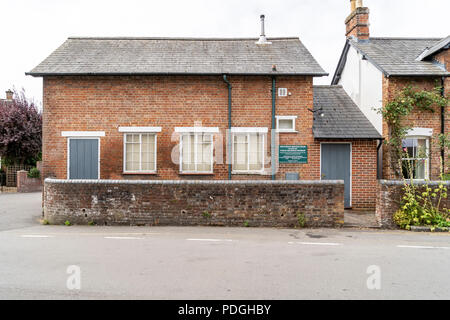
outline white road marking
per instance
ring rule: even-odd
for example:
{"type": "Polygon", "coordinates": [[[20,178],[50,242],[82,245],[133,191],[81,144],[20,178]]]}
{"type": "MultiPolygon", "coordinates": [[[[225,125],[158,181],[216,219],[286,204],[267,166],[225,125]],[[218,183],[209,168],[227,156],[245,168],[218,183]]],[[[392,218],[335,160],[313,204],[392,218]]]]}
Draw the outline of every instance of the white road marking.
{"type": "Polygon", "coordinates": [[[288,244],[294,244],[311,245],[315,245],[332,246],[338,246],[343,244],[337,243],[331,243],[315,242],[288,242],[288,244]]]}
{"type": "Polygon", "coordinates": [[[424,249],[450,249],[450,247],[446,247],[430,246],[415,246],[401,245],[397,245],[398,248],[407,248],[424,249]]]}
{"type": "Polygon", "coordinates": [[[139,237],[129,237],[113,236],[107,236],[103,238],[108,239],[114,239],[131,240],[138,240],[143,239],[145,238],[139,237]]]}
{"type": "Polygon", "coordinates": [[[26,238],[50,238],[55,236],[45,235],[21,235],[21,237],[26,238]]]}
{"type": "Polygon", "coordinates": [[[234,240],[226,239],[202,239],[190,238],[185,240],[190,241],[202,241],[219,242],[231,242],[234,240]]]}

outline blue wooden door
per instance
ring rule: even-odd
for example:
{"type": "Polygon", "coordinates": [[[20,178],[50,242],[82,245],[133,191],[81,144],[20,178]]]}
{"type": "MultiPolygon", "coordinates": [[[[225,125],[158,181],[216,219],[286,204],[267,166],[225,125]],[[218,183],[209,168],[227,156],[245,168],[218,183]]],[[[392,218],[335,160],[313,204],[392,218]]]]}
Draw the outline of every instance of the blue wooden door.
{"type": "Polygon", "coordinates": [[[345,186],[345,199],[344,204],[346,208],[351,208],[351,149],[350,144],[321,144],[321,176],[322,180],[344,180],[345,186]]]}
{"type": "Polygon", "coordinates": [[[98,159],[99,149],[99,143],[98,139],[69,139],[69,179],[99,179],[98,173],[99,163],[98,159]]]}

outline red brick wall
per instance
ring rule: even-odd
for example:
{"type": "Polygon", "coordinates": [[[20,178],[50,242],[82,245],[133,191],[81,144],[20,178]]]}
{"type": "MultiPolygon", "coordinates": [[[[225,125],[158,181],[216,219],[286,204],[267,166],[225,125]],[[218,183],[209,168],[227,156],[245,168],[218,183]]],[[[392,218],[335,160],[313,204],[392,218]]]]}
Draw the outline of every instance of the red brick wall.
{"type": "MultiPolygon", "coordinates": [[[[434,112],[415,110],[403,120],[405,125],[409,127],[414,127],[433,128],[433,136],[430,140],[430,179],[438,179],[440,172],[440,149],[436,142],[436,137],[441,133],[441,108],[436,105],[434,112]]],[[[385,106],[388,101],[392,99],[399,90],[409,85],[420,89],[431,90],[437,86],[441,86],[440,77],[391,77],[387,78],[383,76],[383,106],[385,106]]],[[[394,179],[396,178],[390,166],[390,157],[386,146],[383,147],[383,179],[394,179]]],[[[383,123],[383,137],[387,138],[388,136],[389,129],[385,121],[383,123]]]]}
{"type": "Polygon", "coordinates": [[[29,192],[33,192],[42,191],[43,187],[42,186],[42,182],[41,178],[29,178],[28,175],[28,171],[22,170],[17,172],[17,192],[24,193],[29,192]]]}
{"type": "MultiPolygon", "coordinates": [[[[228,89],[220,76],[173,76],[169,77],[155,76],[139,76],[121,77],[44,77],[43,150],[43,177],[54,177],[62,179],[67,178],[67,138],[61,136],[61,131],[105,131],[105,137],[101,138],[100,158],[101,164],[101,179],[228,179],[228,167],[225,162],[226,150],[226,142],[223,143],[223,164],[214,163],[214,175],[180,176],[179,165],[172,162],[170,153],[178,141],[170,141],[175,127],[193,127],[196,121],[201,121],[201,126],[218,127],[224,136],[228,125],[228,89]],[[157,175],[123,175],[123,133],[118,132],[118,126],[162,126],[162,132],[158,134],[157,157],[157,175]]],[[[276,179],[284,179],[285,172],[299,172],[301,179],[320,180],[320,142],[314,140],[312,131],[313,115],[307,108],[313,108],[313,96],[312,77],[277,77],[277,88],[286,87],[291,94],[286,97],[276,97],[276,115],[297,115],[296,127],[297,133],[280,133],[279,138],[280,144],[308,145],[308,164],[281,164],[276,179]]],[[[270,148],[272,97],[271,91],[272,81],[270,77],[242,76],[229,76],[232,86],[232,125],[236,127],[269,127],[266,157],[270,159],[270,148]]],[[[375,197],[369,193],[376,185],[376,141],[353,141],[353,202],[354,208],[366,209],[375,207],[375,197]]],[[[233,179],[270,179],[270,175],[233,175],[233,179]]],[[[270,162],[266,166],[270,174],[270,162]]]]}
{"type": "Polygon", "coordinates": [[[62,224],[67,220],[74,224],[85,224],[92,222],[97,224],[156,225],[205,225],[287,227],[302,227],[299,222],[299,217],[304,219],[307,227],[341,227],[344,222],[344,187],[343,183],[315,181],[291,181],[284,183],[277,181],[199,181],[191,183],[176,183],[172,181],[146,181],[142,184],[131,181],[82,181],[46,180],[44,194],[44,218],[53,224],[62,224]]]}

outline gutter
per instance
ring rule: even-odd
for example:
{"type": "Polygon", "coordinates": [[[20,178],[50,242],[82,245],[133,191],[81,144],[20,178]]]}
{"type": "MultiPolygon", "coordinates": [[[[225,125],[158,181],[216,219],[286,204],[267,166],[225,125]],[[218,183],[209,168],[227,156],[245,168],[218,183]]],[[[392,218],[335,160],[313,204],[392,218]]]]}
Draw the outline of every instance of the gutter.
{"type": "MultiPolygon", "coordinates": [[[[61,76],[215,76],[223,74],[210,72],[211,73],[203,72],[194,73],[180,72],[110,72],[112,73],[104,72],[87,72],[77,73],[67,72],[57,73],[35,72],[25,72],[25,75],[36,77],[43,77],[52,76],[56,77],[61,76]]],[[[308,76],[317,77],[328,76],[329,74],[325,72],[321,72],[319,73],[315,72],[309,73],[305,72],[297,73],[284,73],[280,72],[277,74],[284,76],[308,76]]],[[[232,75],[247,76],[273,76],[273,72],[271,73],[264,72],[260,73],[251,72],[249,73],[242,73],[238,72],[236,73],[232,73],[232,75]]]]}
{"type": "Polygon", "coordinates": [[[272,180],[276,180],[276,175],[275,160],[276,148],[275,144],[276,132],[276,121],[275,117],[276,111],[276,78],[274,75],[272,78],[272,120],[271,141],[271,162],[272,180]]]}
{"type": "Polygon", "coordinates": [[[228,180],[232,180],[231,172],[232,168],[231,164],[232,158],[231,152],[232,144],[231,146],[232,140],[231,132],[232,122],[232,117],[231,119],[232,113],[232,86],[228,79],[226,74],[224,74],[223,77],[223,81],[227,84],[228,88],[228,143],[227,148],[228,168],[228,180]]]}

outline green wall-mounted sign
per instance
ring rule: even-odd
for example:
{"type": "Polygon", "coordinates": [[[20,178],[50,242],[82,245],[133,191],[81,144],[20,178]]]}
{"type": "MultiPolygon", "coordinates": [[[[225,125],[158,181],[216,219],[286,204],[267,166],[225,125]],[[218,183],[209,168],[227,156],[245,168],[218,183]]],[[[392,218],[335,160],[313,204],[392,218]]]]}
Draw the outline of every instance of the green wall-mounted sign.
{"type": "Polygon", "coordinates": [[[279,163],[303,164],[309,163],[308,162],[308,155],[307,146],[305,145],[280,145],[279,148],[279,163]]]}

